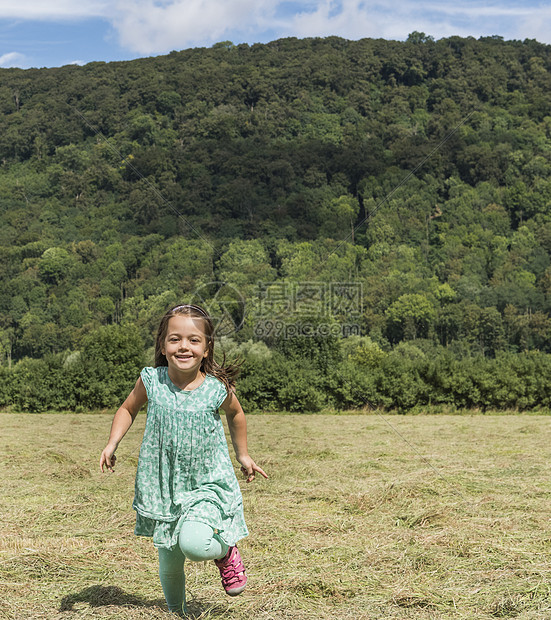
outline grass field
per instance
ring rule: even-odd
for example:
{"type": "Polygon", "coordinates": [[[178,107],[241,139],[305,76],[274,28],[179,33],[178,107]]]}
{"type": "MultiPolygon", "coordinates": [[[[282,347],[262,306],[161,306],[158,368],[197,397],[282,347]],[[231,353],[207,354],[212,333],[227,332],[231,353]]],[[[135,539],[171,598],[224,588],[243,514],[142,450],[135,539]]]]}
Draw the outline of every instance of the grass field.
{"type": "MultiPolygon", "coordinates": [[[[551,416],[395,416],[267,415],[248,417],[251,455],[270,473],[270,479],[242,485],[247,522],[252,534],[240,544],[250,582],[244,594],[234,599],[224,595],[214,563],[186,564],[188,600],[192,618],[265,619],[516,618],[551,619],[551,524],[550,520],[551,416]]],[[[119,448],[116,474],[99,474],[97,463],[109,431],[111,415],[2,414],[0,525],[0,617],[15,620],[96,618],[169,619],[158,580],[156,553],[150,540],[133,536],[133,481],[145,416],[141,414],[119,448]]]]}

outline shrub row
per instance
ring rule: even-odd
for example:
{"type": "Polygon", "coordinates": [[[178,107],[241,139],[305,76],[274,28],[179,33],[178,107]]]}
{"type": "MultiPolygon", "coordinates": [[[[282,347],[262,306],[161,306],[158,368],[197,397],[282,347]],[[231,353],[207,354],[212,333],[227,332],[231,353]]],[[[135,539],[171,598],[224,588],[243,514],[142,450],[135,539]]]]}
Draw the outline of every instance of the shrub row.
{"type": "Polygon", "coordinates": [[[119,405],[131,390],[144,363],[143,343],[135,329],[129,327],[107,326],[93,331],[84,339],[82,351],[69,354],[51,354],[39,359],[25,358],[10,368],[0,367],[0,407],[7,406],[16,411],[37,412],[56,410],[86,411],[119,405]]]}
{"type": "Polygon", "coordinates": [[[371,366],[360,365],[349,358],[321,373],[310,365],[285,359],[279,355],[244,368],[238,391],[242,403],[248,410],[283,409],[299,412],[306,411],[318,411],[325,407],[340,409],[383,408],[404,412],[426,406],[443,405],[455,408],[510,410],[531,410],[551,407],[551,355],[538,352],[515,354],[503,354],[492,360],[481,356],[458,359],[445,352],[437,357],[410,359],[395,351],[371,366]]]}
{"type": "MultiPolygon", "coordinates": [[[[275,343],[271,349],[262,343],[242,343],[229,352],[245,358],[236,390],[246,411],[268,411],[315,412],[327,408],[341,409],[382,408],[405,412],[433,406],[488,410],[533,410],[551,408],[551,355],[537,351],[521,353],[504,352],[493,358],[455,354],[442,347],[424,350],[422,344],[403,343],[388,352],[365,338],[331,342],[327,339],[275,343]]],[[[86,338],[81,352],[51,355],[40,359],[23,359],[12,368],[0,367],[0,405],[17,411],[40,412],[50,410],[84,411],[119,406],[132,388],[144,363],[143,343],[134,328],[111,325],[91,332],[86,338]]]]}

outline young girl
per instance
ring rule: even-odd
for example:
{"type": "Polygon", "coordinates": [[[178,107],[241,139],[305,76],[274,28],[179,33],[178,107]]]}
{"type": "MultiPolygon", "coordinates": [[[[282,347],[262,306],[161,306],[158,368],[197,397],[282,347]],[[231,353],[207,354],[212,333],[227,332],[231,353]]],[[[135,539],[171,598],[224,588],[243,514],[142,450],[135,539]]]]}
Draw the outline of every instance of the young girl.
{"type": "Polygon", "coordinates": [[[267,476],[248,454],[245,416],[233,389],[238,368],[216,364],[214,360],[214,328],[211,320],[203,309],[194,305],[179,305],[168,311],[162,319],[158,331],[155,350],[155,367],[144,368],[134,388],[114,417],[108,443],[101,455],[99,468],[113,471],[116,459],[115,451],[143,405],[148,402],[146,425],[138,462],[133,507],[136,511],[135,535],[151,536],[159,555],[159,575],[169,610],[180,614],[185,611],[185,593],[184,560],[198,561],[213,560],[219,569],[225,591],[233,597],[245,589],[247,578],[236,542],[248,534],[244,519],[241,491],[233,470],[218,408],[225,412],[236,457],[248,482],[254,480],[256,473],[267,476]]]}

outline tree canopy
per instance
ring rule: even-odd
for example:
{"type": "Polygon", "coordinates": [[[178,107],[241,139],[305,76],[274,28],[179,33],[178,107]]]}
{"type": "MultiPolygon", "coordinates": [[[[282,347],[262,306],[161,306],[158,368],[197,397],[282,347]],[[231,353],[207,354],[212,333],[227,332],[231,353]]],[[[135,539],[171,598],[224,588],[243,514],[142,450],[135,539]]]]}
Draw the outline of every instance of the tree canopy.
{"type": "MultiPolygon", "coordinates": [[[[155,325],[168,304],[190,299],[212,281],[233,286],[244,299],[248,314],[234,337],[237,345],[262,336],[275,354],[259,363],[276,366],[289,351],[302,351],[303,365],[295,380],[319,367],[315,359],[304,360],[304,346],[278,342],[273,328],[266,337],[266,319],[299,325],[305,307],[328,327],[335,321],[349,324],[385,354],[398,354],[399,346],[441,348],[459,364],[471,355],[493,364],[503,355],[551,354],[551,47],[533,40],[505,41],[498,37],[439,39],[414,31],[405,42],[366,39],[350,41],[339,38],[285,39],[254,45],[224,43],[153,58],[50,69],[0,69],[0,359],[3,374],[44,362],[60,368],[93,338],[100,343],[104,327],[134,328],[146,351],[152,344],[155,325]],[[362,292],[352,311],[332,289],[340,282],[362,292]],[[267,301],[278,291],[286,311],[266,316],[267,301]],[[305,287],[308,282],[324,283],[325,289],[305,287]]],[[[15,383],[0,398],[5,405],[15,401],[15,383]]],[[[352,359],[372,358],[363,349],[350,353],[352,359]]],[[[413,355],[400,362],[419,366],[421,357],[413,355]]],[[[310,401],[317,407],[311,382],[305,377],[310,401]]],[[[279,405],[292,401],[288,385],[279,405]]],[[[335,395],[326,384],[320,392],[335,395]]],[[[335,347],[347,348],[342,337],[335,347]]]]}

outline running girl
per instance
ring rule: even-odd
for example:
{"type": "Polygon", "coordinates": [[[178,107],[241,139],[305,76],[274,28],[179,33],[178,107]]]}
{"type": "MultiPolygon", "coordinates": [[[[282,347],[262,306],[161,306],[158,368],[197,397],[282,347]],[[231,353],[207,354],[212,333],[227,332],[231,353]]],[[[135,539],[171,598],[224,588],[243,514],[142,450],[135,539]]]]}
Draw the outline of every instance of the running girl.
{"type": "Polygon", "coordinates": [[[186,612],[184,564],[185,559],[193,561],[213,560],[219,569],[224,589],[231,597],[240,594],[246,586],[247,577],[236,543],[249,534],[244,520],[242,497],[233,469],[218,408],[225,412],[236,457],[248,482],[253,481],[256,473],[267,476],[248,454],[246,420],[233,388],[238,369],[232,365],[218,365],[214,360],[214,329],[211,319],[203,309],[194,305],[179,305],[168,311],[162,318],[157,335],[155,351],[155,367],[144,367],[133,390],[114,416],[108,443],[101,455],[99,468],[113,471],[116,459],[115,451],[143,405],[148,402],[146,425],[138,462],[133,507],[136,511],[135,535],[151,537],[158,550],[160,580],[169,609],[181,615],[186,612]]]}

